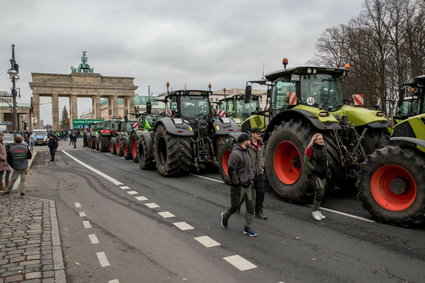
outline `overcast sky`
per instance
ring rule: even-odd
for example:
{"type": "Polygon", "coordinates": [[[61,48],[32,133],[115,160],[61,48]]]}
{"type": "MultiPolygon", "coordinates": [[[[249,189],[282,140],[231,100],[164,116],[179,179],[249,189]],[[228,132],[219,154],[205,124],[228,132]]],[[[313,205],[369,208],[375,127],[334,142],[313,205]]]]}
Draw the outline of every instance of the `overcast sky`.
{"type": "MultiPolygon", "coordinates": [[[[176,0],[157,0],[153,1],[133,0],[12,0],[0,0],[0,90],[10,91],[11,84],[6,71],[10,68],[11,44],[15,44],[16,59],[20,67],[20,79],[17,86],[21,89],[21,102],[29,102],[32,94],[28,84],[31,80],[31,72],[69,74],[71,65],[77,67],[80,62],[81,51],[87,51],[88,62],[96,73],[107,76],[134,76],[138,94],[147,96],[147,86],[151,85],[151,92],[157,94],[164,90],[166,81],[170,81],[173,89],[187,88],[206,89],[209,82],[214,90],[228,88],[243,88],[247,80],[261,78],[263,63],[266,73],[282,68],[281,61],[283,57],[289,58],[289,66],[301,65],[313,57],[316,41],[326,28],[345,23],[359,14],[363,0],[263,0],[216,0],[212,1],[176,0]]],[[[88,99],[78,99],[79,115],[91,107],[88,99]]],[[[41,119],[51,122],[50,105],[43,105],[41,119]]],[[[60,99],[60,108],[67,104],[66,99],[60,99]]]]}

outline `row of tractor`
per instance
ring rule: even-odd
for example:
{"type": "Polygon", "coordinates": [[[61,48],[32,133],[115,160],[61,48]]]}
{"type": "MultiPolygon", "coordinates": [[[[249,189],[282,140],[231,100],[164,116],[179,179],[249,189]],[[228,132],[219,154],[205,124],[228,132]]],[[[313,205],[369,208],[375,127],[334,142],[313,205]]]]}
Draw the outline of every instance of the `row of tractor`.
{"type": "Polygon", "coordinates": [[[209,164],[217,166],[223,179],[228,182],[228,159],[239,135],[254,127],[262,128],[265,147],[265,173],[272,190],[284,200],[300,203],[311,201],[313,195],[307,170],[303,170],[303,156],[307,145],[313,135],[318,132],[322,133],[328,148],[330,173],[328,190],[356,188],[363,205],[377,221],[404,226],[413,226],[425,223],[425,151],[424,76],[416,77],[413,83],[407,84],[410,92],[400,91],[399,109],[403,109],[403,103],[410,103],[414,112],[406,120],[400,120],[392,130],[383,112],[350,105],[342,93],[342,80],[348,75],[349,69],[306,66],[286,69],[287,60],[283,59],[284,69],[266,75],[264,79],[247,82],[245,93],[218,102],[222,112],[214,112],[208,99],[212,91],[184,90],[168,92],[161,101],[166,105],[164,113],[152,114],[148,105],[146,113],[136,113],[137,120],[107,121],[93,125],[89,140],[91,147],[123,156],[139,163],[141,169],[156,169],[163,176],[172,176],[186,174],[193,170],[199,170],[209,164]],[[252,87],[255,83],[267,88],[267,109],[259,110],[258,97],[252,95],[252,87]]]}

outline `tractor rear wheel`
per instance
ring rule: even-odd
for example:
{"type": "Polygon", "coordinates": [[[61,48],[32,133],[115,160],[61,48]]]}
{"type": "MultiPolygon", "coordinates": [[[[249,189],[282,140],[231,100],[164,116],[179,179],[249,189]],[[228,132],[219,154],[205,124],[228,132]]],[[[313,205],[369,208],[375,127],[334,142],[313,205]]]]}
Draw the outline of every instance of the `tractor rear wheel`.
{"type": "Polygon", "coordinates": [[[108,137],[107,137],[100,135],[99,138],[99,151],[104,152],[108,152],[110,148],[110,144],[109,142],[110,138],[108,137]]]}
{"type": "Polygon", "coordinates": [[[236,143],[235,139],[233,138],[228,138],[222,144],[219,148],[218,157],[219,167],[219,171],[221,176],[225,183],[229,184],[230,183],[230,179],[228,171],[228,161],[233,148],[236,143]]]}
{"type": "Polygon", "coordinates": [[[425,176],[423,173],[425,170],[425,158],[423,154],[418,154],[417,150],[413,148],[405,148],[398,146],[387,146],[376,151],[368,157],[368,158],[362,165],[357,185],[360,198],[365,209],[376,219],[381,222],[407,227],[419,225],[425,223],[425,176]]]}
{"type": "Polygon", "coordinates": [[[173,136],[168,133],[163,125],[159,125],[156,130],[154,140],[154,156],[157,169],[160,175],[165,176],[183,175],[188,173],[191,167],[192,162],[192,158],[190,138],[173,136]]]}
{"type": "Polygon", "coordinates": [[[111,138],[110,141],[110,151],[112,154],[116,154],[117,153],[116,150],[116,145],[115,147],[116,142],[116,138],[111,138]]]}
{"type": "Polygon", "coordinates": [[[131,158],[131,152],[129,148],[129,141],[127,137],[124,137],[121,142],[122,143],[123,151],[123,156],[126,160],[130,160],[131,158]]]}
{"type": "Polygon", "coordinates": [[[142,135],[139,137],[138,154],[139,166],[140,168],[145,170],[149,169],[153,169],[155,167],[155,163],[152,157],[148,157],[147,144],[147,142],[143,136],[142,135]]]}
{"type": "Polygon", "coordinates": [[[119,139],[117,139],[116,143],[117,151],[117,155],[120,156],[124,156],[124,144],[123,140],[125,139],[121,138],[119,139]]]}
{"type": "Polygon", "coordinates": [[[138,143],[138,138],[137,134],[133,132],[131,136],[130,137],[130,144],[131,148],[130,152],[131,154],[131,158],[133,161],[133,162],[137,163],[139,162],[138,157],[137,151],[138,143]]]}

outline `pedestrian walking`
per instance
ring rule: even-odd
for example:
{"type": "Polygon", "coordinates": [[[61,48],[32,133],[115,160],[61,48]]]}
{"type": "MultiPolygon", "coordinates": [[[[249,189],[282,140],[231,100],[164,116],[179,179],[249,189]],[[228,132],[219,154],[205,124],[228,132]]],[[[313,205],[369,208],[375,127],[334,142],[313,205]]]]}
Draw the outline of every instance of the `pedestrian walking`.
{"type": "Polygon", "coordinates": [[[0,131],[0,190],[4,190],[3,189],[8,187],[9,183],[10,169],[10,167],[7,161],[7,154],[6,147],[3,142],[4,138],[4,133],[0,131]],[[5,186],[3,186],[3,175],[5,175],[5,186]]]}
{"type": "Polygon", "coordinates": [[[246,209],[243,233],[252,237],[256,237],[257,233],[251,228],[254,214],[254,210],[255,190],[252,189],[251,184],[254,177],[254,172],[252,168],[251,159],[250,155],[247,149],[250,143],[249,135],[243,132],[237,139],[238,144],[235,145],[229,157],[228,164],[228,170],[230,178],[230,187],[231,205],[226,212],[221,212],[221,224],[223,228],[228,228],[228,221],[231,215],[237,212],[241,199],[244,198],[246,205],[246,209]]]}
{"type": "Polygon", "coordinates": [[[49,135],[48,146],[50,150],[50,154],[51,158],[50,161],[55,161],[55,154],[57,150],[58,146],[59,139],[53,132],[49,135]]]}
{"type": "Polygon", "coordinates": [[[87,129],[84,129],[83,136],[83,147],[84,147],[88,146],[87,133],[87,129]]]}
{"type": "Polygon", "coordinates": [[[21,181],[19,185],[18,190],[21,196],[25,196],[24,190],[25,182],[28,169],[28,159],[32,159],[32,154],[26,145],[22,144],[23,140],[21,136],[17,135],[14,140],[15,144],[10,149],[9,154],[9,158],[10,162],[9,163],[12,167],[14,169],[12,174],[11,181],[8,186],[7,191],[2,194],[5,195],[9,195],[17,178],[20,176],[21,177],[21,181]]]}
{"type": "Polygon", "coordinates": [[[324,197],[324,192],[326,184],[326,180],[328,173],[328,165],[327,148],[324,141],[323,135],[321,133],[317,133],[313,135],[313,136],[305,152],[304,163],[307,169],[310,173],[310,178],[314,191],[314,198],[312,215],[314,219],[318,221],[322,220],[326,218],[319,209],[324,197]]]}
{"type": "Polygon", "coordinates": [[[263,205],[265,194],[265,188],[267,185],[267,181],[264,175],[264,145],[261,140],[261,130],[258,128],[252,128],[250,131],[251,139],[251,143],[247,147],[248,151],[250,155],[254,173],[255,177],[253,181],[253,188],[255,191],[256,198],[255,199],[255,217],[262,220],[266,220],[267,216],[264,215],[263,210],[263,205]]]}
{"type": "Polygon", "coordinates": [[[32,132],[29,138],[30,146],[31,153],[32,152],[34,152],[35,143],[36,139],[34,133],[35,132],[32,132]]]}
{"type": "Polygon", "coordinates": [[[73,148],[76,148],[77,138],[78,140],[78,136],[74,131],[73,133],[72,140],[73,148]]]}

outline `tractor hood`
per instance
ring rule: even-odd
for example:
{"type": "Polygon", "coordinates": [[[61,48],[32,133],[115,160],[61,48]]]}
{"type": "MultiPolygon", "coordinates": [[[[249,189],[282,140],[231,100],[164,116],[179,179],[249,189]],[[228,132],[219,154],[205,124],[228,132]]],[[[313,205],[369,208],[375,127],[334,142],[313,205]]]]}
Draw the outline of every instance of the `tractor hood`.
{"type": "Polygon", "coordinates": [[[339,117],[346,116],[349,122],[357,127],[358,126],[370,125],[375,128],[386,127],[388,126],[388,121],[385,117],[385,115],[382,111],[370,110],[365,108],[359,107],[354,107],[349,105],[345,105],[336,111],[330,113],[339,119],[339,117]]]}

